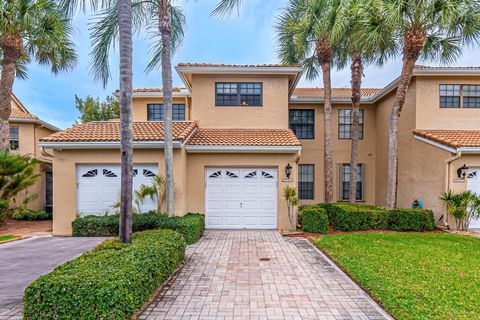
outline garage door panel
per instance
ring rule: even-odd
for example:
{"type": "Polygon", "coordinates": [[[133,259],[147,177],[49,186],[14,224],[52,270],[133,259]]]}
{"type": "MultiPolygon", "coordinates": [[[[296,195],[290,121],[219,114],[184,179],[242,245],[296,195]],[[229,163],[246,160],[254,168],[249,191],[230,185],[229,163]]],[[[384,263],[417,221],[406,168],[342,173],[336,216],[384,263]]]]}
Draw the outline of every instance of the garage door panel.
{"type": "Polygon", "coordinates": [[[277,222],[277,175],[275,169],[266,169],[248,168],[244,169],[226,168],[208,168],[206,172],[206,228],[235,229],[275,229],[277,222]]]}

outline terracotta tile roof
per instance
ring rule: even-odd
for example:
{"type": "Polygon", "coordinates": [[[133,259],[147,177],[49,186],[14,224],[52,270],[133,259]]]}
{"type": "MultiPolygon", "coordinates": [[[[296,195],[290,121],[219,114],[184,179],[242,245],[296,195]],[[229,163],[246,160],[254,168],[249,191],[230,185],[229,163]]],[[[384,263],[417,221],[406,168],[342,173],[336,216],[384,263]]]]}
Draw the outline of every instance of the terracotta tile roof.
{"type": "Polygon", "coordinates": [[[21,111],[16,109],[12,109],[10,117],[10,119],[14,118],[21,119],[39,119],[36,116],[26,112],[21,111]]]}
{"type": "MultiPolygon", "coordinates": [[[[118,121],[96,121],[77,125],[73,127],[41,139],[44,142],[64,142],[109,141],[120,141],[120,127],[118,121]]],[[[142,122],[133,122],[133,137],[134,141],[161,141],[164,139],[163,132],[163,122],[157,121],[146,121],[142,122]]],[[[193,121],[181,121],[173,123],[173,140],[183,142],[193,131],[197,127],[197,123],[193,121]]]]}
{"type": "Polygon", "coordinates": [[[203,128],[198,128],[188,142],[188,145],[226,145],[239,146],[243,145],[254,146],[301,146],[301,142],[296,137],[292,130],[288,129],[225,129],[203,128]]]}
{"type": "Polygon", "coordinates": [[[420,65],[416,65],[415,68],[418,69],[470,69],[474,70],[479,69],[480,71],[480,66],[432,66],[420,65]]]}
{"type": "Polygon", "coordinates": [[[244,67],[248,68],[255,67],[301,67],[301,65],[297,64],[223,64],[203,63],[179,63],[178,66],[181,67],[244,67]]]}
{"type": "MultiPolygon", "coordinates": [[[[323,98],[324,94],[324,88],[296,88],[293,94],[299,98],[323,98]]],[[[350,99],[352,94],[351,92],[351,88],[332,88],[332,99],[350,99]]],[[[373,95],[379,92],[382,88],[361,88],[361,97],[368,97],[373,95]]]]}
{"type": "Polygon", "coordinates": [[[412,132],[416,135],[430,140],[453,148],[466,147],[480,147],[480,130],[415,130],[412,132]]]}

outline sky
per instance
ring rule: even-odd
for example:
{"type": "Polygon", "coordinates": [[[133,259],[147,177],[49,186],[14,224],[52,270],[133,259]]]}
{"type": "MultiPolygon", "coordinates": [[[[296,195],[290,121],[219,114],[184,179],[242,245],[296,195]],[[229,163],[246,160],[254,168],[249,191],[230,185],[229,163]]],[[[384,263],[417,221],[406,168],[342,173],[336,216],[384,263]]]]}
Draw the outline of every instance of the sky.
{"type": "MultiPolygon", "coordinates": [[[[183,62],[250,64],[278,63],[274,27],[279,11],[286,6],[288,0],[244,0],[239,10],[227,18],[213,18],[209,15],[218,0],[176,0],[176,4],[182,7],[186,16],[187,26],[183,43],[173,58],[173,65],[183,62]]],[[[16,79],[14,86],[15,93],[31,113],[62,129],[71,127],[79,115],[75,107],[75,95],[82,97],[90,96],[104,98],[118,88],[118,50],[113,50],[110,59],[112,78],[104,89],[101,83],[94,81],[89,71],[90,53],[89,25],[91,25],[91,12],[80,12],[73,17],[74,31],[74,41],[79,58],[76,68],[72,71],[55,76],[45,67],[32,63],[29,67],[29,78],[25,80],[16,79]]],[[[161,87],[161,70],[153,71],[146,75],[144,71],[148,61],[148,43],[145,39],[145,34],[141,32],[134,37],[133,87],[161,87]]],[[[401,57],[389,62],[381,68],[370,66],[365,69],[362,86],[367,87],[383,87],[398,76],[401,70],[401,57]]],[[[338,87],[350,87],[350,71],[348,67],[342,70],[334,70],[332,74],[332,85],[338,87]]],[[[478,64],[478,48],[465,50],[463,55],[455,64],[464,66],[478,64]]],[[[302,79],[298,86],[305,87],[322,87],[321,79],[310,81],[302,79]]],[[[173,69],[174,86],[183,86],[182,82],[173,69]]],[[[435,65],[428,62],[421,63],[435,65]]]]}

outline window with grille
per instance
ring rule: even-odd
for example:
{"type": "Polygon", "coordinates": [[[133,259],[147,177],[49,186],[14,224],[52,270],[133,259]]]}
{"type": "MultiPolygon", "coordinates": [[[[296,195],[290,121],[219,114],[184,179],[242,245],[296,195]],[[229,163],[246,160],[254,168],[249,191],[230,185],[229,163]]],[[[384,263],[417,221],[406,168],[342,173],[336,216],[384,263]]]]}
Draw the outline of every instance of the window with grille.
{"type": "MultiPolygon", "coordinates": [[[[353,118],[351,109],[340,109],[338,116],[338,139],[352,139],[352,130],[353,118]]],[[[362,108],[359,112],[359,139],[363,139],[364,125],[364,111],[362,108]]]]}
{"type": "Polygon", "coordinates": [[[218,82],[215,84],[216,96],[216,106],[263,106],[263,84],[254,82],[218,82]]]}
{"type": "Polygon", "coordinates": [[[289,112],[289,127],[293,130],[296,135],[298,139],[314,139],[314,110],[303,110],[291,109],[289,112]]]}
{"type": "MultiPolygon", "coordinates": [[[[164,108],[163,104],[148,104],[147,107],[147,120],[150,121],[163,121],[164,119],[164,108]]],[[[175,121],[184,121],[185,119],[185,105],[183,104],[172,104],[172,120],[175,121]]]]}
{"type": "MultiPolygon", "coordinates": [[[[350,168],[350,164],[341,164],[341,173],[340,171],[341,179],[341,188],[340,192],[341,192],[340,200],[349,200],[349,185],[351,172],[350,168]]],[[[363,179],[364,175],[363,164],[358,164],[357,169],[357,181],[356,200],[363,200],[364,183],[363,179]]]]}
{"type": "Polygon", "coordinates": [[[440,108],[480,108],[480,85],[471,85],[449,84],[441,84],[439,87],[440,97],[439,95],[440,108]]]}
{"type": "Polygon", "coordinates": [[[17,126],[10,126],[9,130],[10,134],[10,149],[13,150],[18,150],[19,148],[19,127],[17,126]]]}
{"type": "Polygon", "coordinates": [[[298,167],[298,189],[299,199],[314,199],[314,164],[299,164],[298,167]]]}

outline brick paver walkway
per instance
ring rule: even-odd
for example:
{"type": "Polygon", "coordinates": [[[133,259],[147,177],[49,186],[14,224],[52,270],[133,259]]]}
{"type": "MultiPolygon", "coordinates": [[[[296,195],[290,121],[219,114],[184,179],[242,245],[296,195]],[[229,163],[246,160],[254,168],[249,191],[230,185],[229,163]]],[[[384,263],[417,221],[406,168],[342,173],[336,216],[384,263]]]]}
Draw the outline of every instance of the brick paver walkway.
{"type": "Polygon", "coordinates": [[[304,239],[292,238],[283,238],[277,231],[207,231],[200,241],[187,249],[187,261],[185,266],[164,289],[156,300],[143,313],[139,318],[156,320],[167,319],[292,319],[391,319],[373,300],[327,258],[304,239]]]}

